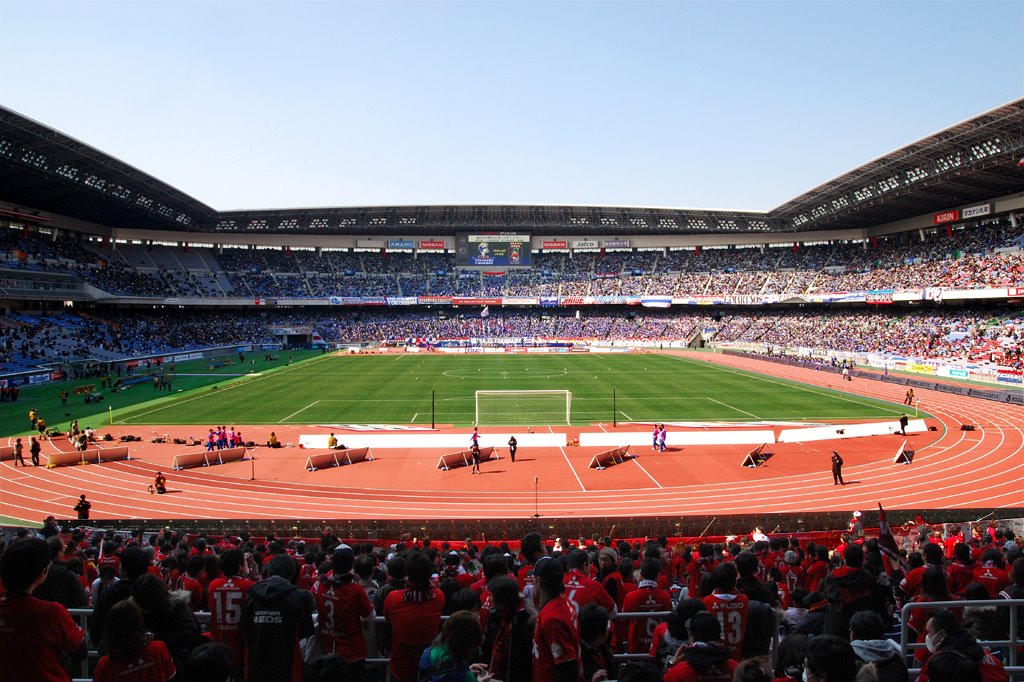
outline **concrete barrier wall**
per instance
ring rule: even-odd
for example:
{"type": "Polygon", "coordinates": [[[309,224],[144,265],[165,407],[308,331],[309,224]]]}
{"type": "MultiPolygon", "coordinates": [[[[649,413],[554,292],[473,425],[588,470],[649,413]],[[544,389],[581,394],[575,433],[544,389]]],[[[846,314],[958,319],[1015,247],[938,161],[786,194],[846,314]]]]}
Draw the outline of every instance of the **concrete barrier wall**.
{"type": "MultiPolygon", "coordinates": [[[[470,434],[404,433],[380,433],[372,434],[360,433],[356,434],[334,432],[338,442],[349,448],[371,447],[375,450],[393,448],[445,448],[468,449],[471,445],[470,434]]],[[[524,432],[480,433],[480,447],[507,448],[508,441],[514,434],[520,448],[537,447],[562,447],[567,444],[566,433],[528,433],[524,432]]],[[[313,449],[327,449],[328,434],[300,435],[299,442],[302,447],[313,449]]]]}
{"type": "MultiPolygon", "coordinates": [[[[808,442],[826,440],[843,439],[882,435],[888,435],[901,432],[898,420],[889,421],[843,425],[842,424],[818,427],[781,430],[778,442],[808,442]]],[[[911,419],[908,424],[907,433],[918,433],[927,432],[927,425],[923,419],[911,419]]]]}
{"type": "MultiPolygon", "coordinates": [[[[767,442],[774,442],[775,436],[773,430],[716,430],[714,431],[704,431],[668,432],[666,440],[666,446],[711,445],[731,445],[735,444],[758,445],[767,442]]],[[[582,433],[580,437],[580,445],[594,447],[612,447],[626,445],[651,447],[652,439],[650,432],[616,432],[582,433]]]]}

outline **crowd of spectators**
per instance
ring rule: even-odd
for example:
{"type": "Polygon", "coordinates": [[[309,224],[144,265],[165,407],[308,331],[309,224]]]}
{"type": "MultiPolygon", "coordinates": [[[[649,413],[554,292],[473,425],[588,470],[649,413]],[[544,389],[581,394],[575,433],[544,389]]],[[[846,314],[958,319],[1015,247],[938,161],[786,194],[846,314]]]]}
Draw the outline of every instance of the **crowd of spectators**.
{"type": "Polygon", "coordinates": [[[739,309],[713,314],[703,309],[678,311],[637,307],[525,308],[491,308],[483,318],[478,308],[439,307],[337,308],[297,311],[270,308],[261,312],[164,309],[153,312],[118,310],[36,316],[13,314],[0,318],[0,369],[11,371],[19,368],[94,360],[109,361],[219,346],[279,343],[274,327],[307,327],[319,333],[326,343],[431,343],[478,338],[527,339],[564,339],[593,342],[643,341],[660,343],[743,342],[779,349],[854,352],[918,358],[988,362],[1016,368],[1024,367],[1020,346],[1024,314],[1012,308],[901,310],[879,305],[870,309],[783,310],[739,309]]]}
{"type": "Polygon", "coordinates": [[[343,541],[328,527],[316,539],[251,538],[248,533],[190,536],[170,530],[137,534],[63,529],[49,516],[38,538],[26,530],[0,550],[0,658],[9,679],[70,679],[69,667],[81,665],[87,649],[98,649],[100,658],[91,665],[95,682],[138,680],[293,682],[330,680],[344,682],[383,679],[383,671],[368,660],[387,657],[387,679],[530,682],[676,681],[700,679],[852,682],[856,680],[908,680],[908,667],[922,667],[920,680],[1006,680],[1006,647],[992,651],[977,641],[1007,639],[1013,615],[1008,607],[972,607],[974,600],[1024,599],[1024,541],[1007,528],[966,524],[936,531],[920,518],[901,549],[891,537],[867,537],[856,513],[838,547],[756,532],[724,543],[672,544],[665,537],[632,543],[605,537],[567,541],[529,533],[518,544],[403,540],[390,546],[343,541]],[[963,607],[914,609],[908,622],[910,657],[901,655],[898,613],[903,604],[961,600],[963,607]],[[93,607],[84,629],[69,616],[67,609],[93,607]],[[616,654],[631,654],[626,665],[616,654]]]}
{"type": "Polygon", "coordinates": [[[798,295],[886,289],[937,287],[974,288],[1024,285],[1024,257],[1021,250],[1024,231],[1005,218],[955,230],[931,229],[855,242],[808,243],[785,247],[696,247],[680,250],[537,253],[531,268],[513,269],[503,277],[456,267],[453,254],[377,251],[310,251],[285,248],[176,250],[167,246],[109,246],[63,238],[26,237],[20,232],[8,231],[0,244],[8,266],[70,272],[102,290],[121,296],[162,297],[233,296],[249,298],[322,298],[330,296],[497,296],[668,295],[676,296],[777,294],[798,295]]]}

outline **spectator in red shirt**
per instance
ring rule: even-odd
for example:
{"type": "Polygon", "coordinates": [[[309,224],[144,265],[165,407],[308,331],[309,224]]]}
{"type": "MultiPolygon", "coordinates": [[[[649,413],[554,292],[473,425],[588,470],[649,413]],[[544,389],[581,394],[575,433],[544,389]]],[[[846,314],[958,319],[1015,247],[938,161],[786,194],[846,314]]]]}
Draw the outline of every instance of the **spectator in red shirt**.
{"type": "Polygon", "coordinates": [[[398,682],[416,682],[418,664],[423,650],[428,647],[440,629],[440,617],[444,609],[445,601],[443,593],[431,585],[433,566],[430,560],[423,553],[415,552],[408,557],[406,564],[406,575],[409,587],[391,591],[385,600],[384,615],[391,627],[391,653],[388,673],[398,682]]]}
{"type": "MultiPolygon", "coordinates": [[[[626,595],[623,602],[623,613],[651,612],[667,612],[672,610],[671,596],[668,591],[658,587],[658,578],[662,564],[656,559],[647,559],[641,564],[640,579],[637,589],[626,595]]],[[[659,617],[629,619],[627,653],[649,653],[652,643],[652,635],[656,627],[663,619],[659,617]]]]}
{"type": "Polygon", "coordinates": [[[335,550],[332,559],[332,574],[330,580],[323,584],[317,594],[318,614],[318,625],[324,654],[340,654],[348,662],[350,676],[357,680],[361,680],[368,651],[367,643],[362,631],[362,623],[372,619],[375,614],[366,592],[354,579],[353,568],[355,556],[353,550],[346,546],[335,550]]]}
{"type": "Polygon", "coordinates": [[[974,569],[973,579],[987,589],[991,598],[996,598],[999,593],[1010,585],[1009,577],[1003,567],[1003,558],[999,549],[991,548],[983,552],[981,565],[974,569]]]}
{"type": "Polygon", "coordinates": [[[589,558],[586,551],[579,549],[573,549],[568,553],[566,564],[568,570],[564,580],[567,597],[579,611],[588,603],[596,603],[605,608],[613,617],[617,612],[617,605],[602,585],[589,576],[589,558]]]}
{"type": "Polygon", "coordinates": [[[741,657],[747,626],[750,599],[736,589],[737,571],[733,564],[726,563],[719,566],[715,573],[715,586],[714,593],[703,600],[708,611],[717,618],[722,627],[722,637],[732,657],[738,661],[741,657]]]}
{"type": "Polygon", "coordinates": [[[244,665],[245,646],[244,635],[241,629],[241,618],[249,590],[255,582],[239,576],[244,559],[242,551],[238,549],[227,549],[221,557],[222,576],[211,581],[208,588],[208,609],[210,613],[210,637],[212,641],[223,644],[230,650],[233,664],[236,670],[241,671],[244,665]]]}
{"type": "Polygon", "coordinates": [[[132,600],[123,600],[112,607],[106,620],[103,647],[108,653],[99,659],[93,675],[94,682],[166,682],[174,677],[176,670],[169,651],[163,641],[153,639],[147,631],[141,610],[132,600]]]}
{"type": "Polygon", "coordinates": [[[533,680],[549,682],[583,682],[583,674],[578,615],[573,605],[564,597],[564,570],[558,560],[546,559],[536,564],[534,584],[540,594],[540,607],[534,631],[533,662],[533,680]]]}
{"type": "Polygon", "coordinates": [[[917,595],[920,591],[920,586],[924,572],[929,565],[937,566],[944,571],[944,554],[941,546],[934,543],[928,543],[924,545],[922,552],[924,558],[925,564],[920,567],[912,569],[900,583],[901,588],[908,599],[917,595]]]}
{"type": "Polygon", "coordinates": [[[960,542],[954,548],[954,560],[947,568],[947,579],[949,591],[959,597],[964,597],[967,585],[973,582],[973,574],[978,565],[971,556],[970,547],[960,542]]]}
{"type": "Polygon", "coordinates": [[[31,594],[46,579],[51,559],[50,551],[45,541],[34,538],[16,541],[8,547],[0,558],[0,578],[6,590],[0,600],[0,660],[2,661],[4,678],[14,680],[36,680],[42,682],[64,682],[72,679],[62,665],[62,657],[85,658],[84,633],[75,623],[63,605],[34,598],[31,594]]]}

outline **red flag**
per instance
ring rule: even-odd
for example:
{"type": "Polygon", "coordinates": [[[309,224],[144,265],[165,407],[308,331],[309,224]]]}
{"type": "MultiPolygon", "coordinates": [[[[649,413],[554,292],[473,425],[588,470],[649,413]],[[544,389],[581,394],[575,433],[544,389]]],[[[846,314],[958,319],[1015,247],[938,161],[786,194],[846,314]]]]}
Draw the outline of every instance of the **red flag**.
{"type": "Polygon", "coordinates": [[[878,243],[877,238],[873,237],[872,236],[871,241],[872,247],[877,249],[878,247],[878,243]]]}
{"type": "Polygon", "coordinates": [[[952,225],[947,225],[946,229],[947,231],[947,236],[952,238],[953,234],[952,225]]]}
{"type": "Polygon", "coordinates": [[[899,567],[905,571],[906,567],[903,558],[900,556],[898,547],[890,526],[887,520],[887,514],[880,503],[878,503],[879,511],[879,533],[878,544],[882,554],[887,573],[891,576],[896,568],[899,567]]]}
{"type": "Polygon", "coordinates": [[[793,244],[793,252],[796,253],[798,252],[798,244],[799,243],[795,242],[793,244]]]}
{"type": "Polygon", "coordinates": [[[699,255],[701,250],[701,246],[697,245],[695,247],[695,255],[699,255]]]}

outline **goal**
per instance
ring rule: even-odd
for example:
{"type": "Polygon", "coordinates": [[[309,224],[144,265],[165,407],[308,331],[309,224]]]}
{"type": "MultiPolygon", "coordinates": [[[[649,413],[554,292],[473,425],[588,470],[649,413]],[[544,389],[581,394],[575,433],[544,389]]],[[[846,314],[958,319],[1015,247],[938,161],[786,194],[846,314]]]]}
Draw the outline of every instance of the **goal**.
{"type": "Polygon", "coordinates": [[[570,424],[572,392],[567,390],[481,390],[475,392],[476,424],[484,425],[570,424]]]}

